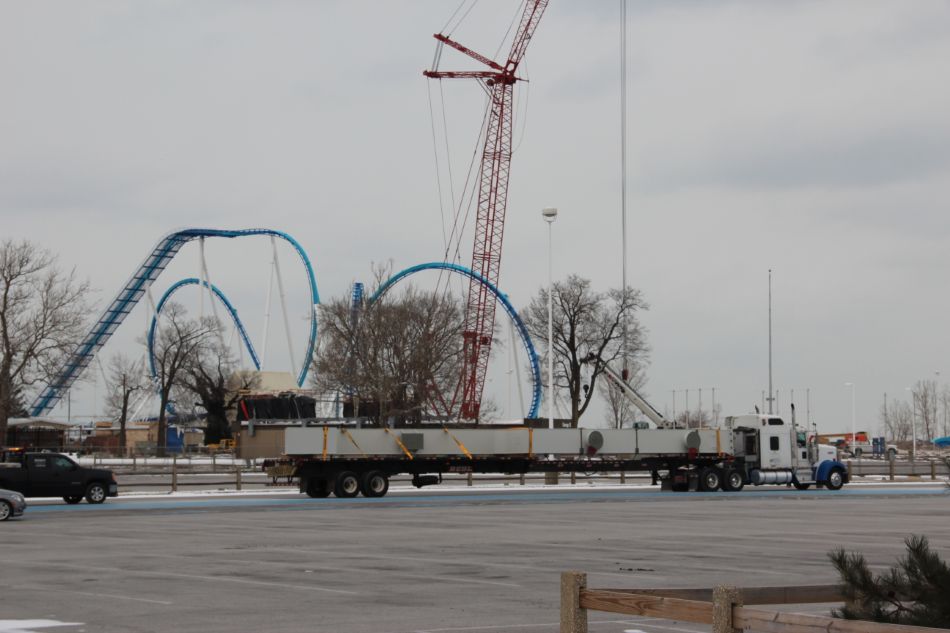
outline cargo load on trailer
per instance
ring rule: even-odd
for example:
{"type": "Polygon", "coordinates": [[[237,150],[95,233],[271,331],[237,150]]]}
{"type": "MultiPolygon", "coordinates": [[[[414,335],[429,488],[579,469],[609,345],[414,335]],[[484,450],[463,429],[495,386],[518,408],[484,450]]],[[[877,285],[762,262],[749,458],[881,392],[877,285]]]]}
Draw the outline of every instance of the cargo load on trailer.
{"type": "Polygon", "coordinates": [[[739,491],[746,485],[791,485],[803,490],[815,484],[837,491],[849,480],[847,465],[837,460],[835,447],[819,444],[795,425],[777,416],[754,414],[727,417],[721,428],[682,429],[666,428],[672,425],[609,366],[604,367],[609,380],[619,385],[626,397],[660,428],[604,429],[537,428],[528,424],[501,427],[476,425],[394,429],[383,426],[315,423],[285,430],[285,452],[302,491],[313,497],[385,496],[392,475],[409,474],[417,487],[441,483],[443,475],[451,473],[490,473],[521,474],[545,472],[648,472],[669,491],[739,491]]]}

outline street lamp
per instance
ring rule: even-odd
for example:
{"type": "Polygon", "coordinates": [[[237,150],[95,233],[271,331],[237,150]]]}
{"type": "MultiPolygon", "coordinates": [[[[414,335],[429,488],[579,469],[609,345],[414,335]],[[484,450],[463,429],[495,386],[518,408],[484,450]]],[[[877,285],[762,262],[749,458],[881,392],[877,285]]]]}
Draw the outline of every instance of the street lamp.
{"type": "Polygon", "coordinates": [[[848,382],[844,385],[851,388],[851,432],[851,441],[849,444],[852,454],[854,453],[854,445],[856,444],[855,415],[855,384],[852,382],[848,382]]]}
{"type": "Polygon", "coordinates": [[[554,399],[553,376],[553,269],[552,225],[558,214],[557,208],[547,207],[541,211],[542,217],[548,224],[549,229],[548,268],[548,372],[548,408],[549,428],[554,429],[554,399]]]}
{"type": "Polygon", "coordinates": [[[905,391],[911,392],[912,398],[912,440],[911,461],[914,462],[916,457],[916,422],[917,400],[916,392],[910,387],[905,387],[905,391]]]}

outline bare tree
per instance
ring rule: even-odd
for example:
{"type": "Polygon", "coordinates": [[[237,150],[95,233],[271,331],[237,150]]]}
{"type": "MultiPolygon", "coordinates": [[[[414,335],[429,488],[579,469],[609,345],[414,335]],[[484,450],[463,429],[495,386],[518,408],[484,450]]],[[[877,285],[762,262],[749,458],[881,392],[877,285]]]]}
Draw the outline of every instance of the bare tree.
{"type": "Polygon", "coordinates": [[[912,392],[919,424],[918,428],[921,432],[921,438],[928,442],[934,439],[938,424],[937,407],[938,403],[937,394],[937,384],[935,380],[918,380],[914,386],[912,392]]]}
{"type": "Polygon", "coordinates": [[[321,343],[314,362],[314,385],[323,392],[341,392],[361,401],[377,403],[379,420],[414,421],[433,415],[449,416],[447,409],[458,381],[460,368],[462,313],[459,301],[446,293],[417,291],[411,286],[400,296],[390,292],[374,303],[354,312],[349,296],[339,298],[323,305],[321,343]]]}
{"type": "Polygon", "coordinates": [[[81,338],[87,310],[86,296],[89,291],[88,283],[77,279],[74,271],[66,272],[60,270],[55,255],[28,241],[3,240],[0,244],[0,447],[6,444],[8,422],[18,398],[41,383],[49,382],[81,338]]]}
{"type": "Polygon", "coordinates": [[[127,449],[127,424],[130,413],[129,407],[134,393],[149,388],[149,381],[145,372],[144,363],[140,361],[134,361],[122,354],[117,354],[110,358],[106,389],[107,387],[106,404],[109,414],[119,422],[119,451],[125,456],[127,449]]]}
{"type": "Polygon", "coordinates": [[[713,425],[714,413],[704,409],[695,409],[690,411],[684,411],[677,415],[675,422],[676,428],[711,428],[713,425]]]}
{"type": "Polygon", "coordinates": [[[180,387],[182,375],[187,367],[194,366],[196,359],[205,354],[219,336],[219,324],[212,316],[195,320],[188,319],[184,307],[176,303],[168,303],[162,312],[154,344],[155,380],[159,395],[159,404],[157,450],[159,456],[165,456],[167,447],[167,411],[173,389],[180,387]]]}
{"type": "Polygon", "coordinates": [[[944,385],[944,386],[939,395],[942,412],[941,419],[941,428],[940,435],[944,437],[950,436],[950,385],[944,385]]]}
{"type": "Polygon", "coordinates": [[[905,442],[910,438],[912,430],[914,411],[911,405],[905,401],[897,400],[892,400],[886,406],[882,404],[880,417],[887,436],[894,441],[899,442],[905,442]]]}
{"type": "MultiPolygon", "coordinates": [[[[570,398],[572,426],[576,428],[580,418],[588,408],[599,376],[603,371],[603,364],[625,358],[635,373],[646,360],[648,352],[644,331],[636,316],[636,311],[648,308],[638,290],[628,288],[625,293],[617,288],[604,293],[592,291],[589,280],[571,274],[565,281],[555,282],[553,296],[554,364],[554,381],[557,388],[567,390],[570,398]],[[589,378],[585,377],[584,359],[593,359],[586,365],[589,369],[589,378]],[[626,328],[626,349],[623,343],[626,328]]],[[[543,348],[547,348],[548,290],[543,288],[522,314],[530,334],[543,348]]]]}
{"type": "Polygon", "coordinates": [[[206,412],[204,435],[204,444],[217,444],[223,439],[232,437],[227,413],[234,408],[243,390],[259,387],[260,377],[256,372],[243,372],[238,370],[236,361],[221,337],[215,337],[209,343],[201,348],[184,366],[178,381],[186,395],[197,399],[206,412]]]}
{"type": "MultiPolygon", "coordinates": [[[[608,405],[607,414],[610,427],[618,429],[632,426],[637,414],[635,408],[616,384],[608,379],[598,383],[598,389],[608,405]]],[[[639,368],[627,381],[635,390],[640,391],[646,382],[644,372],[639,368]]]]}

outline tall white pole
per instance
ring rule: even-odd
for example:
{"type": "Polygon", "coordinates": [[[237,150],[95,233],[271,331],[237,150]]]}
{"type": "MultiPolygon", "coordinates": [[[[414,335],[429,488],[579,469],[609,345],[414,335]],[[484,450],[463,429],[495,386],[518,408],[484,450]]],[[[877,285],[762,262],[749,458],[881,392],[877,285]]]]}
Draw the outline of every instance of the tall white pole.
{"type": "Polygon", "coordinates": [[[853,451],[856,440],[856,433],[855,428],[856,424],[855,405],[855,383],[851,382],[846,382],[845,386],[851,387],[851,440],[849,446],[853,451]]]}
{"type": "Polygon", "coordinates": [[[548,274],[548,408],[549,428],[554,429],[554,390],[553,367],[553,291],[553,224],[558,212],[556,208],[549,207],[542,210],[542,216],[549,226],[548,274]]]}
{"type": "MultiPolygon", "coordinates": [[[[626,177],[627,173],[626,162],[627,149],[626,114],[627,107],[626,102],[627,95],[626,84],[627,68],[626,64],[627,58],[626,34],[627,28],[627,0],[621,0],[621,18],[620,22],[621,34],[620,52],[621,56],[620,65],[620,75],[621,93],[620,98],[621,120],[621,228],[622,254],[622,291],[626,302],[627,282],[627,212],[626,177]]],[[[629,370],[628,361],[628,332],[625,318],[622,324],[622,346],[623,352],[622,365],[625,379],[629,370]]]]}
{"type": "Polygon", "coordinates": [[[910,416],[910,433],[911,437],[910,454],[910,461],[916,461],[917,457],[917,392],[909,387],[904,387],[905,391],[909,391],[913,407],[910,416]]]}
{"type": "Polygon", "coordinates": [[[769,387],[768,410],[769,415],[773,413],[773,402],[774,394],[773,387],[772,364],[772,270],[769,268],[768,275],[768,358],[769,366],[768,370],[769,378],[769,387]]]}

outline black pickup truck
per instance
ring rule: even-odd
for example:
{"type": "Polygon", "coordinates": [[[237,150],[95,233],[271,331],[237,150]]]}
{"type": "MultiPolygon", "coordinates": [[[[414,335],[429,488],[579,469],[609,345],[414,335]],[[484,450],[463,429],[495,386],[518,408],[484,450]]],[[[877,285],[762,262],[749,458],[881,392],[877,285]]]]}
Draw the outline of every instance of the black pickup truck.
{"type": "Polygon", "coordinates": [[[91,504],[102,504],[107,497],[114,497],[118,495],[118,488],[113,471],[82,467],[67,456],[55,453],[35,453],[16,451],[8,451],[0,456],[0,488],[17,491],[27,497],[62,497],[68,504],[77,504],[84,498],[91,504]]]}

